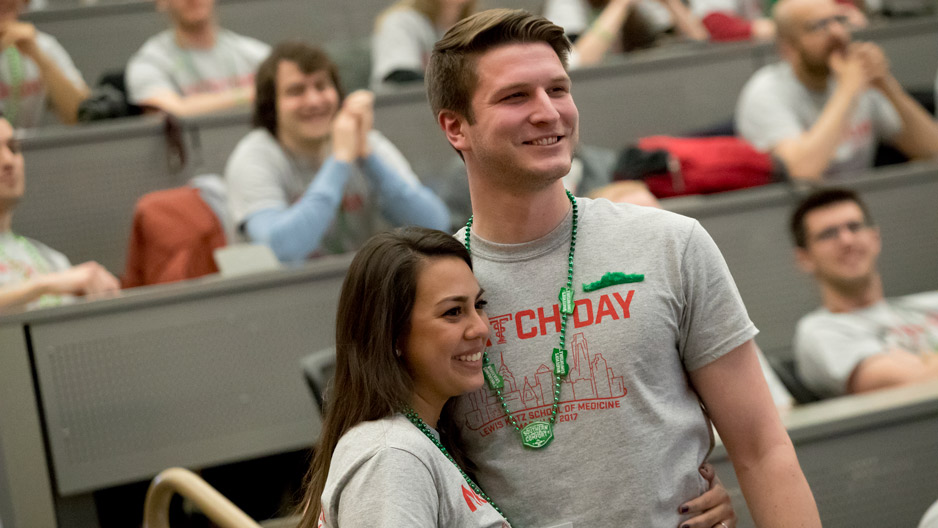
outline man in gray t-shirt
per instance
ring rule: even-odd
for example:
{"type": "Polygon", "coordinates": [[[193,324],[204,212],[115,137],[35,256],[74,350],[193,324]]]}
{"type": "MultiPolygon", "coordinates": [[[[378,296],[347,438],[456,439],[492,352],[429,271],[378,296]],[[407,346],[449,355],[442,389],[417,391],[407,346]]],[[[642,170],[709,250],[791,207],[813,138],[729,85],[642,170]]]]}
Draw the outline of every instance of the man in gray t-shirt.
{"type": "Polygon", "coordinates": [[[168,13],[173,27],[150,38],[130,60],[126,72],[126,83],[130,99],[136,104],[158,108],[179,116],[197,115],[249,104],[254,99],[254,76],[257,66],[269,54],[270,46],[262,42],[218,27],[215,19],[214,0],[195,2],[187,0],[157,0],[158,8],[168,13]]]}
{"type": "Polygon", "coordinates": [[[20,13],[28,2],[21,0],[6,0],[0,3],[0,104],[5,118],[16,128],[38,127],[43,121],[43,115],[47,106],[51,107],[61,122],[68,124],[77,123],[77,107],[88,95],[88,89],[69,55],[54,37],[37,30],[33,24],[19,20],[20,13]]]}
{"type": "Polygon", "coordinates": [[[440,229],[448,229],[448,214],[445,204],[417,179],[405,157],[374,126],[373,94],[361,90],[342,98],[337,67],[323,51],[301,42],[289,41],[277,45],[258,70],[254,122],[256,127],[239,142],[226,164],[225,177],[228,187],[228,209],[239,232],[248,241],[268,245],[282,262],[301,262],[310,257],[356,250],[369,237],[391,225],[417,225],[440,229]]]}
{"type": "Polygon", "coordinates": [[[13,127],[0,116],[0,314],[9,309],[34,308],[58,305],[74,295],[98,296],[119,290],[118,280],[99,264],[90,261],[73,267],[65,256],[42,243],[13,232],[12,227],[13,212],[25,193],[25,171],[23,155],[14,134],[13,127]]]}
{"type": "MultiPolygon", "coordinates": [[[[764,527],[820,526],[817,509],[762,376],[752,337],[756,334],[717,247],[696,221],[664,211],[601,200],[576,199],[565,193],[561,178],[568,173],[578,137],[578,116],[565,63],[570,47],[560,27],[523,11],[495,10],[478,13],[455,25],[435,47],[427,73],[428,98],[443,132],[466,162],[473,218],[457,236],[468,246],[480,284],[485,290],[493,333],[483,364],[487,386],[458,399],[452,414],[481,486],[517,525],[535,527],[677,527],[690,520],[685,505],[707,488],[697,471],[711,448],[710,419],[725,442],[757,525],[764,527]]],[[[731,526],[735,518],[715,515],[695,526],[731,526]]]]}
{"type": "Polygon", "coordinates": [[[872,166],[879,141],[890,143],[911,158],[929,158],[938,154],[938,126],[921,106],[905,92],[889,70],[888,60],[879,46],[868,42],[851,42],[847,17],[833,0],[780,0],[774,8],[774,18],[777,24],[779,49],[784,61],[761,68],[744,87],[736,108],[736,127],[741,135],[760,149],[772,152],[784,161],[793,179],[816,180],[849,176],[872,166]]]}
{"type": "Polygon", "coordinates": [[[812,194],[801,203],[793,215],[791,225],[799,266],[814,276],[821,291],[822,307],[802,318],[797,327],[794,344],[798,372],[805,385],[820,396],[830,397],[938,379],[938,292],[930,292],[896,298],[885,298],[877,262],[881,249],[880,235],[862,201],[853,191],[842,189],[825,189],[812,194]]]}

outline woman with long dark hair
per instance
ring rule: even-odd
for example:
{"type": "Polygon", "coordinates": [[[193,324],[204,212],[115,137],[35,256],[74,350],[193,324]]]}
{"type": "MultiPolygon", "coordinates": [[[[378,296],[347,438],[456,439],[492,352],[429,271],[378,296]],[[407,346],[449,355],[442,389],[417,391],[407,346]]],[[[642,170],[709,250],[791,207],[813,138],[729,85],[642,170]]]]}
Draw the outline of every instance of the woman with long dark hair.
{"type": "MultiPolygon", "coordinates": [[[[455,237],[439,231],[414,227],[378,234],[365,243],[351,263],[341,291],[336,324],[336,368],[332,387],[327,397],[321,434],[308,477],[300,528],[353,526],[422,527],[510,527],[504,514],[474,481],[471,462],[463,456],[448,408],[454,397],[478,389],[483,383],[482,356],[489,334],[483,291],[473,275],[470,254],[455,237]]],[[[712,527],[711,518],[735,519],[726,490],[715,480],[711,490],[688,504],[689,514],[704,512],[683,524],[689,527],[712,527]]],[[[711,469],[701,470],[707,479],[714,479],[711,469]]]]}
{"type": "Polygon", "coordinates": [[[455,443],[442,408],[450,398],[479,387],[482,383],[482,352],[488,336],[488,320],[483,310],[482,291],[471,271],[471,261],[464,247],[448,233],[419,228],[407,228],[374,236],[361,249],[350,266],[339,300],[336,329],[336,369],[331,395],[327,400],[321,436],[309,475],[302,527],[321,526],[507,526],[507,522],[463,469],[468,468],[455,443]]]}

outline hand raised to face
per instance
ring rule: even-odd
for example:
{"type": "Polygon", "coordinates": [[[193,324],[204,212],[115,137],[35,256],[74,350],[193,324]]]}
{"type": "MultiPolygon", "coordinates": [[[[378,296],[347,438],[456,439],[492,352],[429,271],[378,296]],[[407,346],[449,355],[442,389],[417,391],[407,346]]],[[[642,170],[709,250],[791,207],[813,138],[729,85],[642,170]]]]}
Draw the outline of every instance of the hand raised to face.
{"type": "Polygon", "coordinates": [[[351,93],[346,98],[336,115],[333,125],[333,152],[337,159],[344,161],[351,161],[365,157],[370,153],[367,136],[373,127],[374,117],[373,103],[375,98],[371,92],[362,90],[351,93]]]}
{"type": "Polygon", "coordinates": [[[866,89],[869,85],[872,79],[870,69],[868,68],[858,47],[861,43],[851,43],[842,50],[835,51],[830,55],[829,64],[831,70],[840,85],[845,86],[856,92],[860,92],[866,89]]]}
{"type": "Polygon", "coordinates": [[[0,28],[0,48],[5,49],[11,46],[16,46],[21,53],[27,56],[34,57],[38,49],[36,42],[36,37],[37,31],[34,25],[30,23],[16,21],[12,21],[1,27],[0,28]]]}

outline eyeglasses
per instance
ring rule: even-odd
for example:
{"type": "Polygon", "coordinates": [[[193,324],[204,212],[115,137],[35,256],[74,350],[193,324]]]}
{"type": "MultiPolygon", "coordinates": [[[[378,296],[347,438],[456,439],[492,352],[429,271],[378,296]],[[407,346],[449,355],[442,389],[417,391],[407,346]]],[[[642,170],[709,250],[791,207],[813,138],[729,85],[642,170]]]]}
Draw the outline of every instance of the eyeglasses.
{"type": "Polygon", "coordinates": [[[829,227],[816,234],[813,238],[815,242],[822,242],[831,241],[839,238],[841,229],[845,229],[852,234],[855,234],[870,227],[870,224],[864,221],[852,221],[844,224],[829,227]]]}
{"type": "Polygon", "coordinates": [[[846,15],[836,15],[816,20],[805,25],[805,30],[810,33],[830,30],[831,24],[836,23],[845,27],[848,25],[849,20],[846,15]]]}

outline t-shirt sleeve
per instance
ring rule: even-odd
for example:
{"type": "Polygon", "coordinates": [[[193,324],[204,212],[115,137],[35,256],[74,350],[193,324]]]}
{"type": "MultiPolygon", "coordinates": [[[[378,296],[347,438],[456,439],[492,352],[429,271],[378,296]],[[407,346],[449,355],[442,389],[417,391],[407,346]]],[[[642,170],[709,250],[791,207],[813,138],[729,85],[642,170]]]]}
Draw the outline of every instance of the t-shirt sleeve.
{"type": "Polygon", "coordinates": [[[54,37],[48,35],[44,35],[43,42],[43,52],[49,56],[67,78],[77,87],[85,86],[85,82],[81,74],[64,48],[54,37]]]}
{"type": "Polygon", "coordinates": [[[49,266],[49,272],[57,272],[66,270],[72,267],[72,265],[68,258],[62,253],[34,240],[30,240],[33,244],[49,266]]]}
{"type": "Polygon", "coordinates": [[[333,503],[329,508],[337,519],[334,524],[339,526],[384,527],[434,527],[438,525],[440,505],[438,492],[430,471],[422,461],[412,453],[397,448],[384,448],[342,478],[341,488],[334,495],[333,503]]]}
{"type": "Polygon", "coordinates": [[[237,228],[253,213],[267,209],[285,210],[289,205],[289,199],[279,179],[280,172],[289,171],[288,162],[274,148],[266,149],[259,145],[256,136],[248,136],[234,151],[227,162],[225,170],[225,178],[228,188],[228,203],[232,221],[237,228]]]}
{"type": "Polygon", "coordinates": [[[126,86],[130,100],[135,104],[139,104],[157,95],[169,92],[174,93],[179,93],[178,88],[170,77],[153,59],[142,53],[138,53],[129,61],[125,75],[126,86]]]}
{"type": "Polygon", "coordinates": [[[584,0],[547,0],[544,10],[544,17],[557,25],[562,27],[567,35],[581,36],[587,29],[589,24],[588,8],[584,0]]]}
{"type": "Polygon", "coordinates": [[[865,359],[884,352],[882,343],[872,335],[861,335],[856,327],[846,326],[829,317],[811,316],[798,324],[794,340],[797,373],[808,388],[821,396],[838,396],[846,393],[848,380],[854,369],[865,359]]]}
{"type": "Polygon", "coordinates": [[[681,356],[686,369],[692,371],[704,366],[724,355],[753,337],[758,332],[750,319],[728,268],[718,248],[704,228],[694,221],[681,262],[682,286],[685,298],[685,303],[680,324],[681,334],[681,356]]]}
{"type": "Polygon", "coordinates": [[[880,91],[872,90],[873,110],[873,121],[877,137],[888,142],[897,136],[902,131],[902,121],[896,110],[886,97],[880,91]]]}
{"type": "Polygon", "coordinates": [[[419,14],[403,9],[395,9],[385,14],[371,39],[372,75],[372,80],[376,85],[382,83],[388,75],[395,71],[424,72],[423,57],[424,51],[420,43],[421,28],[417,27],[419,14]]]}
{"type": "Polygon", "coordinates": [[[241,45],[242,50],[246,55],[255,68],[270,54],[271,48],[269,44],[253,38],[242,36],[241,45]]]}
{"type": "Polygon", "coordinates": [[[736,117],[736,127],[739,134],[759,150],[770,151],[782,140],[799,136],[806,130],[799,121],[794,111],[779,91],[781,87],[775,86],[770,77],[759,77],[753,79],[743,90],[737,106],[736,117]]]}

